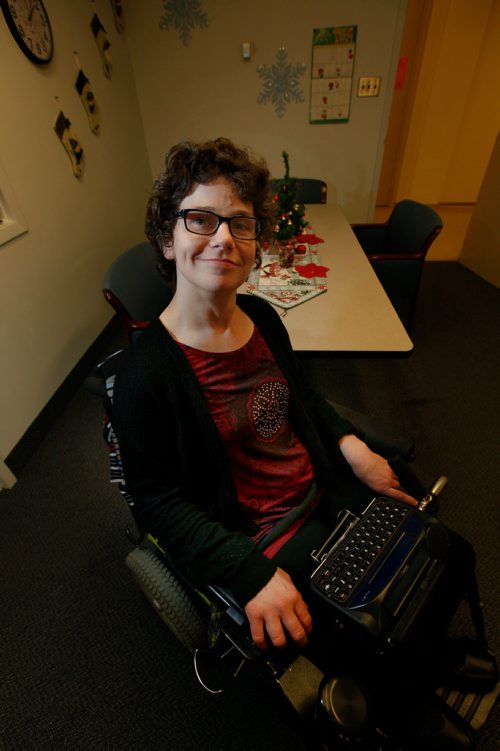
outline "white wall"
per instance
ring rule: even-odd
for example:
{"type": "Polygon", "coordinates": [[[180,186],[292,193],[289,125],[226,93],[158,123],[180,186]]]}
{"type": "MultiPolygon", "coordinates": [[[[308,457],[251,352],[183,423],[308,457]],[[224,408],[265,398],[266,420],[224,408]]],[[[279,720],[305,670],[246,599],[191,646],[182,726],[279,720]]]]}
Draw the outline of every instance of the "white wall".
{"type": "Polygon", "coordinates": [[[209,18],[209,28],[193,30],[191,45],[183,46],[175,30],[160,31],[159,24],[163,3],[153,0],[127,5],[127,30],[151,166],[155,173],[160,169],[165,152],[170,145],[184,138],[202,139],[224,135],[249,146],[265,157],[276,177],[282,175],[281,153],[284,148],[289,153],[292,174],[308,177],[320,177],[328,182],[329,201],[340,203],[351,221],[369,220],[375,200],[384,137],[406,4],[404,0],[316,0],[308,3],[301,0],[254,0],[251,4],[226,0],[203,0],[202,5],[209,18]],[[354,79],[356,83],[360,75],[382,76],[381,95],[377,98],[353,98],[349,123],[309,125],[309,98],[313,28],[350,25],[358,25],[354,79]],[[291,103],[283,117],[278,118],[271,104],[257,105],[257,99],[264,82],[257,74],[257,65],[274,65],[276,51],[281,45],[287,49],[289,63],[306,62],[307,70],[299,80],[306,99],[302,104],[291,103]],[[255,55],[251,62],[242,62],[241,45],[245,40],[254,43],[255,55]]]}
{"type": "Polygon", "coordinates": [[[142,239],[144,209],[151,176],[126,40],[116,30],[109,2],[77,3],[52,0],[46,3],[55,36],[55,56],[47,68],[35,66],[20,52],[0,13],[0,159],[30,231],[0,247],[0,461],[5,458],[84,352],[110,319],[111,311],[99,291],[105,267],[122,249],[142,239]],[[69,117],[85,151],[85,172],[81,179],[74,178],[68,158],[53,129],[60,108],[69,117]],[[93,88],[101,110],[101,132],[97,137],[91,133],[85,113],[74,86],[77,70],[72,51],[76,51],[93,88]],[[89,25],[93,13],[98,12],[110,40],[115,73],[110,81],[104,77],[101,62],[89,25]]]}

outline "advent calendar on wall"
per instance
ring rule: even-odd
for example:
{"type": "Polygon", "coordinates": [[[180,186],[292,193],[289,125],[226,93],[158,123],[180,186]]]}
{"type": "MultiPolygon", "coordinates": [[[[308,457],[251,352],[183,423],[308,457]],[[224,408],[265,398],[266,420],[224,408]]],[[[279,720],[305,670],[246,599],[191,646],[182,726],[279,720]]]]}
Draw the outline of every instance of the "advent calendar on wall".
{"type": "Polygon", "coordinates": [[[345,26],[316,29],[313,30],[313,39],[311,77],[310,124],[345,122],[349,120],[350,105],[354,63],[357,26],[345,26]]]}

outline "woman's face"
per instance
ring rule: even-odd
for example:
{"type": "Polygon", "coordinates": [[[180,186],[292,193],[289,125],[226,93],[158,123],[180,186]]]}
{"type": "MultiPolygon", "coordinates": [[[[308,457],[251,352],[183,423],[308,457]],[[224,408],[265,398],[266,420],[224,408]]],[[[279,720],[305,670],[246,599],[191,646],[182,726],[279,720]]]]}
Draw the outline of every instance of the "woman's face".
{"type": "MultiPolygon", "coordinates": [[[[187,231],[182,218],[178,218],[174,229],[172,242],[165,246],[164,254],[167,259],[176,261],[177,294],[184,289],[197,290],[212,293],[233,293],[246,280],[254,265],[256,249],[256,241],[235,239],[231,234],[227,223],[223,221],[213,235],[200,235],[187,231]]],[[[208,184],[197,184],[193,191],[183,199],[179,209],[194,209],[210,211],[225,217],[240,216],[254,216],[252,203],[242,200],[239,196],[232,182],[226,178],[221,177],[208,184]]]]}

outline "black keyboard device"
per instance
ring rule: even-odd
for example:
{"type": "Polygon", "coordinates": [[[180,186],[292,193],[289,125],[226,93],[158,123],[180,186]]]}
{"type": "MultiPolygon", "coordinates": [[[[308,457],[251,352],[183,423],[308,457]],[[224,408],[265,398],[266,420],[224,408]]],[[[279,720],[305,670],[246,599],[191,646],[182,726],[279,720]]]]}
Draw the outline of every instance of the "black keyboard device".
{"type": "Polygon", "coordinates": [[[384,497],[378,497],[370,504],[360,518],[345,511],[336,527],[319,551],[312,554],[318,565],[311,577],[311,590],[332,607],[338,624],[352,627],[380,647],[401,645],[406,642],[417,627],[419,620],[445,573],[449,541],[446,527],[434,517],[409,505],[384,497]]]}

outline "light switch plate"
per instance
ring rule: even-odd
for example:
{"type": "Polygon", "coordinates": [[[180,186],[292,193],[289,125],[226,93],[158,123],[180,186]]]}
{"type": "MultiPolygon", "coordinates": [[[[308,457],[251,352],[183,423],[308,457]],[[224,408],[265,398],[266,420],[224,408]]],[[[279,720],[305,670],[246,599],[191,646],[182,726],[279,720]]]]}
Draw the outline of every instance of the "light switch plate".
{"type": "Polygon", "coordinates": [[[250,61],[252,58],[252,44],[249,42],[243,42],[242,45],[242,59],[245,61],[250,61]]]}
{"type": "Polygon", "coordinates": [[[358,91],[357,93],[358,97],[377,96],[379,95],[381,77],[360,77],[358,84],[358,91]]]}

